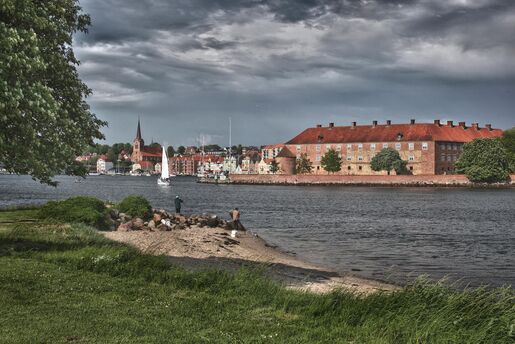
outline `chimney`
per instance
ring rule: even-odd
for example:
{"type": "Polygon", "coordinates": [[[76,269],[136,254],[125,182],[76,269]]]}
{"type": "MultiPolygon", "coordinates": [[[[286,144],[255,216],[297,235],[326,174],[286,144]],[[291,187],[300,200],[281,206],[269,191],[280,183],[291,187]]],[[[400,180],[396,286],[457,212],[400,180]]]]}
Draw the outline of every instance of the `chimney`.
{"type": "Polygon", "coordinates": [[[479,129],[478,124],[479,123],[473,123],[471,124],[472,128],[473,128],[477,130],[479,129]]]}
{"type": "Polygon", "coordinates": [[[434,120],[434,124],[440,126],[440,120],[434,120]]]}
{"type": "Polygon", "coordinates": [[[453,121],[447,121],[447,126],[453,127],[453,121]]]}
{"type": "Polygon", "coordinates": [[[410,122],[411,125],[415,124],[415,119],[411,119],[410,122]]]}
{"type": "Polygon", "coordinates": [[[387,120],[386,123],[386,125],[391,125],[391,120],[387,120]]]}
{"type": "Polygon", "coordinates": [[[375,119],[373,122],[373,127],[376,127],[378,123],[377,119],[376,121],[375,119]]]}
{"type": "Polygon", "coordinates": [[[463,128],[467,127],[466,126],[466,123],[464,122],[459,122],[459,126],[463,128]]]}
{"type": "Polygon", "coordinates": [[[352,127],[356,127],[357,122],[352,122],[352,127]]]}
{"type": "Polygon", "coordinates": [[[492,129],[491,124],[485,124],[485,126],[490,132],[492,129]]]}
{"type": "Polygon", "coordinates": [[[316,126],[317,128],[321,128],[323,126],[321,124],[317,124],[316,126]]]}
{"type": "Polygon", "coordinates": [[[332,128],[334,127],[334,123],[332,121],[330,124],[329,122],[329,127],[332,128]]]}

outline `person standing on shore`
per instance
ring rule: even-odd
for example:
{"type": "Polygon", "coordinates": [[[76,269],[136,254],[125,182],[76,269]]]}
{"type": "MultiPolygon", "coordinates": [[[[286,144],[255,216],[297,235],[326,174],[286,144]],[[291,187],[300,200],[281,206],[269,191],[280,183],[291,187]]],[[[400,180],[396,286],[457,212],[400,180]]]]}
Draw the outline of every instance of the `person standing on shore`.
{"type": "Polygon", "coordinates": [[[234,230],[237,230],[241,227],[240,222],[240,212],[238,208],[236,207],[229,213],[231,214],[232,222],[232,226],[234,230]]]}
{"type": "Polygon", "coordinates": [[[181,205],[183,202],[183,200],[178,196],[180,195],[177,195],[174,201],[175,205],[175,209],[177,214],[180,214],[181,212],[181,205]]]}

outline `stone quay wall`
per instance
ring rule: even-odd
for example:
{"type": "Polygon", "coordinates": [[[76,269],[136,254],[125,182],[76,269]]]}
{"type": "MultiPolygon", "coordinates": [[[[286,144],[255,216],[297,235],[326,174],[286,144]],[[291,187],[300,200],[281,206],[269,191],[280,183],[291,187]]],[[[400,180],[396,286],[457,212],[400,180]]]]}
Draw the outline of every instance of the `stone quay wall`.
{"type": "MultiPolygon", "coordinates": [[[[283,175],[279,174],[273,175],[238,175],[234,174],[229,177],[232,184],[277,184],[300,185],[361,185],[394,186],[478,186],[481,185],[472,183],[463,175],[368,175],[354,176],[342,175],[283,175]]],[[[508,184],[493,184],[496,186],[515,186],[515,175],[511,175],[511,182],[508,184]]]]}

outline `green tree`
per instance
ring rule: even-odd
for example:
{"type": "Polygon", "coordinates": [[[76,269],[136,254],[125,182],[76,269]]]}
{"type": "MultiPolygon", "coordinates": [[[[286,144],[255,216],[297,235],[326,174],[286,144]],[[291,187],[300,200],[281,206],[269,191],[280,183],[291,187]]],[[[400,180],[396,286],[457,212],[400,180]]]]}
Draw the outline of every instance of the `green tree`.
{"type": "Polygon", "coordinates": [[[301,155],[301,157],[297,160],[296,165],[296,173],[299,174],[307,174],[311,173],[313,168],[312,163],[308,158],[306,153],[305,153],[301,155]]]}
{"type": "Polygon", "coordinates": [[[402,159],[398,151],[394,149],[390,148],[383,148],[379,153],[372,158],[371,163],[371,169],[375,171],[388,171],[388,176],[393,169],[398,174],[405,173],[407,162],[402,159]]]}
{"type": "Polygon", "coordinates": [[[94,139],[104,139],[99,129],[106,124],[91,113],[85,98],[92,92],[79,78],[76,68],[79,62],[75,57],[72,48],[72,37],[75,32],[86,32],[90,21],[89,16],[83,13],[77,0],[53,0],[41,1],[19,0],[2,0],[0,4],[0,159],[9,171],[22,174],[28,174],[41,182],[56,185],[51,178],[57,174],[84,175],[86,171],[83,165],[75,162],[75,157],[81,154],[86,145],[93,144],[94,139]]]}
{"type": "Polygon", "coordinates": [[[186,150],[187,149],[183,146],[179,146],[178,149],[178,153],[182,155],[184,155],[186,150]]]}
{"type": "Polygon", "coordinates": [[[274,174],[278,172],[280,169],[279,163],[274,159],[273,159],[270,164],[269,170],[274,174]]]}
{"type": "Polygon", "coordinates": [[[510,169],[510,173],[515,173],[515,127],[512,128],[507,130],[503,131],[503,136],[501,140],[507,152],[509,161],[510,169]]]}
{"type": "Polygon", "coordinates": [[[475,182],[484,182],[488,183],[503,182],[507,180],[509,173],[509,163],[508,154],[501,140],[494,138],[480,138],[464,144],[462,153],[459,159],[456,163],[456,172],[465,174],[470,181],[475,182]]]}
{"type": "Polygon", "coordinates": [[[322,158],[321,160],[321,164],[324,169],[328,172],[334,173],[340,171],[341,169],[341,162],[342,164],[341,158],[336,150],[332,149],[329,149],[322,158]]]}
{"type": "Polygon", "coordinates": [[[175,151],[173,147],[174,146],[168,146],[167,149],[167,153],[168,157],[173,157],[175,153],[175,151]]]}
{"type": "Polygon", "coordinates": [[[108,149],[107,154],[106,152],[107,159],[115,164],[117,162],[118,158],[118,154],[116,154],[114,149],[113,148],[109,148],[111,149],[108,149]]]}

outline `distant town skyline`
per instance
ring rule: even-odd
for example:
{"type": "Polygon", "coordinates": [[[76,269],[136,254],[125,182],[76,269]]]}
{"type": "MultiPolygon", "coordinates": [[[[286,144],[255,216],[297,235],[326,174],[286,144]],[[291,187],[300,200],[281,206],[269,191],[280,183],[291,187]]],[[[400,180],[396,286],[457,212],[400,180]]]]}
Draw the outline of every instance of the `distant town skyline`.
{"type": "Polygon", "coordinates": [[[375,120],[405,123],[414,118],[418,122],[431,123],[434,119],[486,123],[505,130],[515,124],[515,40],[512,35],[515,22],[515,3],[509,0],[327,1],[318,0],[244,1],[179,0],[175,1],[84,0],[80,3],[93,20],[88,35],[79,34],[75,36],[74,51],[81,61],[80,76],[95,93],[87,101],[99,117],[109,122],[109,127],[104,129],[106,143],[127,142],[133,138],[138,116],[141,118],[143,135],[149,140],[172,145],[198,145],[198,136],[204,134],[207,144],[228,145],[228,118],[232,117],[233,143],[249,145],[284,142],[306,127],[333,122],[337,125],[368,124],[375,120]]]}

